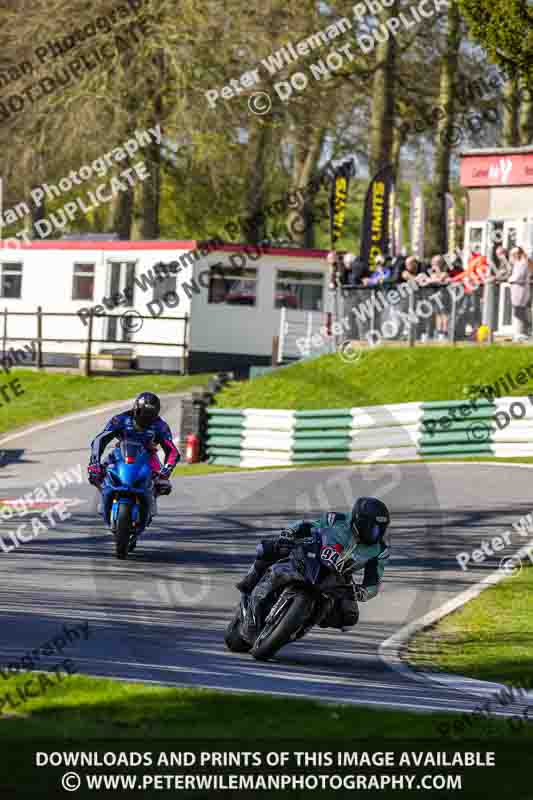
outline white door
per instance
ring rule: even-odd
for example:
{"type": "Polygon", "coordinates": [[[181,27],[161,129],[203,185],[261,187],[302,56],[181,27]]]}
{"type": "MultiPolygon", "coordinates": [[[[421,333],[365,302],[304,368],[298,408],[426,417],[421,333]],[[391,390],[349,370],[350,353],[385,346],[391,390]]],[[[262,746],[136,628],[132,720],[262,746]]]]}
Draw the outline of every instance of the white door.
{"type": "Polygon", "coordinates": [[[118,344],[122,342],[128,342],[132,340],[132,332],[128,327],[120,324],[121,316],[126,308],[133,306],[134,302],[133,298],[135,269],[136,262],[107,261],[107,296],[109,304],[114,297],[121,303],[114,308],[106,309],[106,313],[114,315],[106,319],[105,338],[108,342],[118,344]]]}
{"type": "MultiPolygon", "coordinates": [[[[513,331],[512,324],[511,287],[508,282],[498,284],[499,297],[498,300],[498,321],[496,334],[502,336],[512,336],[513,331]]],[[[505,220],[503,227],[503,235],[502,244],[509,252],[514,246],[523,244],[524,223],[520,220],[505,220]]]]}
{"type": "Polygon", "coordinates": [[[523,222],[519,220],[515,220],[511,221],[505,221],[503,231],[503,246],[509,251],[513,246],[522,244],[523,240],[522,238],[523,234],[523,222]]]}
{"type": "Polygon", "coordinates": [[[511,295],[511,287],[509,283],[502,283],[497,284],[499,292],[498,313],[497,327],[496,334],[502,336],[507,336],[512,335],[512,318],[511,295]]]}

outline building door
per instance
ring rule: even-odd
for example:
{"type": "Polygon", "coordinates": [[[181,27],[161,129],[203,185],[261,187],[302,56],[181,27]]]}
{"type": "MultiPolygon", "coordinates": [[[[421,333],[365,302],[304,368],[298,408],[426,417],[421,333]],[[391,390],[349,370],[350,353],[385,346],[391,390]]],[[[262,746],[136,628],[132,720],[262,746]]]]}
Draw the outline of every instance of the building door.
{"type": "Polygon", "coordinates": [[[523,221],[505,221],[503,229],[503,243],[505,248],[509,251],[513,246],[520,245],[526,245],[522,238],[523,232],[523,221]]]}
{"type": "MultiPolygon", "coordinates": [[[[512,336],[512,328],[511,288],[509,282],[503,282],[498,285],[498,304],[497,327],[496,334],[502,336],[512,336]]],[[[524,229],[523,222],[519,220],[506,220],[503,225],[503,230],[502,243],[508,252],[513,247],[522,243],[523,229],[524,229]]]]}
{"type": "Polygon", "coordinates": [[[106,340],[113,343],[128,342],[132,340],[132,334],[128,327],[121,324],[121,316],[126,309],[134,305],[134,293],[135,262],[113,261],[107,261],[107,291],[106,295],[110,304],[112,298],[119,300],[119,304],[114,308],[106,309],[106,312],[114,316],[106,318],[105,335],[106,340]]]}

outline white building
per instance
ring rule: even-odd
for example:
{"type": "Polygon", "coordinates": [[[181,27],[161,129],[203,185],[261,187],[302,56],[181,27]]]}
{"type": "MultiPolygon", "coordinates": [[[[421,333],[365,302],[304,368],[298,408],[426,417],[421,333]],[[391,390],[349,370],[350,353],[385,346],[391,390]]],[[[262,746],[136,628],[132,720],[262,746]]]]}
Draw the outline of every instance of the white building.
{"type": "MultiPolygon", "coordinates": [[[[467,190],[467,213],[464,249],[464,260],[465,266],[473,252],[490,257],[499,243],[508,250],[517,244],[533,257],[533,146],[518,148],[503,148],[470,150],[461,154],[461,186],[467,190]]],[[[496,335],[508,335],[512,334],[512,320],[509,283],[500,283],[496,297],[494,313],[496,335]]]]}
{"type": "Polygon", "coordinates": [[[309,311],[315,311],[322,320],[327,290],[325,251],[226,245],[209,250],[209,244],[195,241],[42,241],[3,250],[0,256],[0,332],[4,351],[39,338],[37,308],[41,307],[43,365],[77,367],[86,352],[89,330],[92,326],[92,357],[120,350],[140,369],[184,370],[186,356],[190,372],[223,369],[243,372],[251,365],[271,364],[273,337],[279,334],[281,308],[286,307],[293,316],[306,318],[309,311]],[[147,317],[143,322],[132,311],[147,317]]]}

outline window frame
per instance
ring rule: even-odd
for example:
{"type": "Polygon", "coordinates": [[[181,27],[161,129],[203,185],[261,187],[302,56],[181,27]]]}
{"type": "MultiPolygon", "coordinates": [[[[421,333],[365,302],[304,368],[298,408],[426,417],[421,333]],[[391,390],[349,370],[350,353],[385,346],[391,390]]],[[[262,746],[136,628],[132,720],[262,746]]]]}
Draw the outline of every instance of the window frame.
{"type": "Polygon", "coordinates": [[[96,267],[97,265],[95,261],[88,262],[78,261],[74,261],[72,267],[71,300],[75,302],[94,302],[96,275],[96,267]],[[89,298],[82,298],[74,297],[75,277],[91,277],[91,275],[79,275],[75,272],[77,267],[92,267],[93,268],[92,273],[93,282],[92,291],[92,296],[89,298]]]}
{"type": "Polygon", "coordinates": [[[15,261],[2,261],[0,263],[0,298],[4,300],[22,300],[23,288],[24,262],[19,260],[15,261]],[[20,277],[20,292],[18,296],[14,297],[6,296],[4,293],[4,281],[3,283],[4,274],[10,275],[9,266],[20,266],[20,270],[12,270],[11,274],[20,277]],[[3,271],[7,268],[5,272],[3,271]]]}
{"type": "MultiPolygon", "coordinates": [[[[207,298],[207,305],[220,307],[225,306],[234,309],[238,308],[245,309],[258,309],[259,305],[258,301],[259,273],[257,266],[250,266],[247,264],[243,267],[237,267],[220,263],[209,265],[209,280],[207,298]],[[240,281],[253,281],[255,285],[254,303],[228,303],[226,299],[216,302],[211,299],[212,293],[212,283],[213,279],[218,277],[225,281],[229,280],[240,281]],[[246,273],[254,273],[253,276],[246,273]]],[[[225,290],[225,298],[229,292],[226,283],[225,290]]]]}
{"type": "Polygon", "coordinates": [[[324,310],[324,293],[326,278],[324,271],[305,269],[298,269],[275,267],[273,307],[277,311],[286,308],[294,311],[307,312],[319,312],[324,310]],[[321,291],[320,302],[320,308],[290,308],[290,306],[278,304],[277,295],[281,290],[277,284],[284,281],[289,282],[302,286],[320,286],[321,291]],[[284,278],[280,277],[280,273],[297,274],[304,274],[316,276],[316,280],[296,279],[284,278]]]}

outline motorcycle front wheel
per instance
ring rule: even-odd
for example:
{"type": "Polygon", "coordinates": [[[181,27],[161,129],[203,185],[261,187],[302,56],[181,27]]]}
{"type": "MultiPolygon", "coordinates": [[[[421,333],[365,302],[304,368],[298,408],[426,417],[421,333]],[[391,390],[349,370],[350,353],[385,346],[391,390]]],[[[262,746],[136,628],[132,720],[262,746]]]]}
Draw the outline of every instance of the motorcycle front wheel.
{"type": "Polygon", "coordinates": [[[267,660],[273,657],[280,648],[292,640],[297,632],[301,629],[309,618],[314,604],[313,599],[303,592],[294,593],[294,590],[285,590],[268,616],[264,626],[257,638],[251,650],[251,655],[258,660],[267,660]]]}
{"type": "Polygon", "coordinates": [[[115,535],[115,539],[116,557],[120,559],[126,559],[128,554],[128,549],[131,531],[132,531],[131,506],[127,503],[120,503],[119,508],[117,522],[117,529],[115,535]]]}

